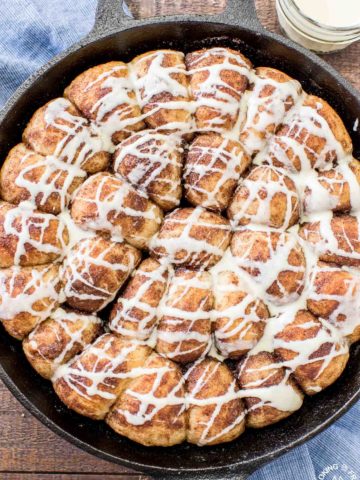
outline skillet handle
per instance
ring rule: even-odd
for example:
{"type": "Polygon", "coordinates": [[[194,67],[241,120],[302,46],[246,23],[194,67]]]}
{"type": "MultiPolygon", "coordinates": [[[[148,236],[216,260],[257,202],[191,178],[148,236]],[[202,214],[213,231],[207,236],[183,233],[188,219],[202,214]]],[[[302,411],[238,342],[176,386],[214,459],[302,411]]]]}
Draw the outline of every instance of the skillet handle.
{"type": "MultiPolygon", "coordinates": [[[[98,0],[98,3],[94,27],[91,33],[99,36],[103,36],[115,30],[118,31],[125,30],[132,27],[163,21],[183,21],[183,15],[173,15],[142,19],[137,20],[133,18],[125,0],[98,0]]],[[[224,23],[230,25],[239,26],[259,31],[264,30],[258,19],[255,6],[255,0],[228,0],[225,9],[221,14],[193,15],[194,21],[204,21],[216,23],[224,23]]],[[[190,16],[185,11],[184,15],[190,16]]],[[[139,0],[147,2],[147,0],[139,0]]]]}

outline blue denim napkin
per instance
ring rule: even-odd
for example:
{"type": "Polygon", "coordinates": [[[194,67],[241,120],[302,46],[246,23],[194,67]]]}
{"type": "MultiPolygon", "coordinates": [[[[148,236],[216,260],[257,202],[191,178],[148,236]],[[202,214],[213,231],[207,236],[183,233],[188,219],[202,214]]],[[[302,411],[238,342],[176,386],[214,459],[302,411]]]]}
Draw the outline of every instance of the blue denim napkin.
{"type": "MultiPolygon", "coordinates": [[[[29,75],[55,55],[65,49],[85,35],[93,25],[97,0],[0,0],[0,108],[13,92],[29,75]]],[[[360,480],[360,402],[351,409],[351,410],[332,426],[309,442],[285,455],[259,470],[251,476],[251,480],[360,480]]],[[[266,431],[260,431],[258,435],[266,435],[266,431]]]]}

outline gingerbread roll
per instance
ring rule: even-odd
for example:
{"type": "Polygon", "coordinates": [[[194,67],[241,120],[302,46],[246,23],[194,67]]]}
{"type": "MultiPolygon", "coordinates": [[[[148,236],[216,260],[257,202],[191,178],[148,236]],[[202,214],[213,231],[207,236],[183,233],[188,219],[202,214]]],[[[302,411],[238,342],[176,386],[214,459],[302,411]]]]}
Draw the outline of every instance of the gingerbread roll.
{"type": "Polygon", "coordinates": [[[73,106],[71,102],[64,98],[57,98],[49,102],[35,112],[23,133],[23,140],[27,144],[36,152],[45,156],[52,155],[69,164],[75,164],[91,174],[106,169],[109,163],[110,157],[109,151],[111,150],[110,144],[105,144],[95,127],[90,125],[81,115],[79,111],[73,106]]]}
{"type": "Polygon", "coordinates": [[[100,310],[113,300],[118,291],[139,262],[141,258],[140,252],[129,244],[115,242],[98,236],[91,238],[86,238],[79,241],[69,252],[63,266],[64,293],[67,304],[74,308],[90,312],[95,312],[100,310]]]}
{"type": "Polygon", "coordinates": [[[150,240],[159,228],[162,218],[162,211],[139,191],[135,189],[123,180],[106,172],[102,172],[92,176],[86,180],[77,192],[72,202],[71,215],[76,224],[86,230],[109,233],[119,238],[123,238],[136,247],[141,248],[146,247],[150,240]]]}
{"type": "Polygon", "coordinates": [[[240,143],[233,140],[227,139],[216,133],[199,135],[191,144],[186,158],[184,177],[185,197],[195,206],[199,205],[218,212],[224,210],[228,205],[235,189],[240,176],[248,166],[251,160],[244,152],[240,143]]]}
{"type": "Polygon", "coordinates": [[[190,119],[190,106],[188,86],[188,82],[184,60],[184,53],[172,50],[157,50],[142,54],[134,58],[130,64],[130,68],[132,72],[132,77],[137,94],[138,101],[145,117],[145,121],[150,128],[160,128],[167,131],[188,131],[190,119]]]}
{"type": "Polygon", "coordinates": [[[127,341],[116,335],[107,333],[102,335],[92,344],[87,347],[82,353],[66,364],[58,367],[52,379],[55,391],[63,403],[76,412],[93,419],[99,420],[104,418],[118,397],[126,388],[132,379],[140,374],[145,362],[151,351],[150,347],[127,341]]]}
{"type": "Polygon", "coordinates": [[[238,118],[240,106],[239,102],[248,85],[251,65],[250,61],[237,51],[226,48],[214,47],[193,52],[186,55],[186,64],[190,77],[190,91],[194,99],[196,109],[195,113],[196,125],[198,129],[221,131],[222,130],[232,130],[238,118]]]}
{"type": "Polygon", "coordinates": [[[360,209],[360,161],[353,159],[349,162],[342,162],[336,168],[316,173],[307,183],[304,193],[304,213],[309,214],[331,210],[335,212],[347,212],[360,209]]]}
{"type": "Polygon", "coordinates": [[[265,304],[260,300],[247,293],[244,285],[239,275],[230,271],[222,271],[215,275],[214,282],[214,309],[213,313],[214,329],[214,337],[217,348],[223,357],[236,358],[245,354],[255,346],[262,336],[264,331],[266,321],[269,316],[268,310],[265,304]]]}
{"type": "Polygon", "coordinates": [[[184,380],[179,367],[173,362],[153,353],[148,359],[138,377],[132,381],[120,397],[106,418],[107,424],[119,434],[146,446],[159,446],[166,447],[181,443],[185,440],[187,419],[185,401],[185,393],[184,380]]]}
{"type": "Polygon", "coordinates": [[[58,218],[53,215],[39,212],[26,202],[16,206],[10,204],[5,202],[0,202],[0,268],[9,267],[13,265],[28,266],[49,263],[61,258],[64,254],[64,250],[69,240],[67,227],[58,218]]]}
{"type": "Polygon", "coordinates": [[[0,269],[0,319],[6,331],[12,336],[20,340],[24,338],[38,323],[47,318],[58,305],[62,299],[60,294],[61,288],[61,283],[59,275],[59,264],[32,267],[20,267],[16,266],[5,269],[0,269]]]}
{"type": "Polygon", "coordinates": [[[211,341],[211,322],[210,315],[213,305],[213,297],[211,289],[211,275],[207,272],[200,272],[183,269],[178,269],[170,280],[169,287],[159,312],[159,320],[156,349],[159,353],[175,361],[182,363],[188,363],[197,359],[209,348],[211,341]]]}
{"type": "Polygon", "coordinates": [[[275,133],[277,127],[283,120],[286,114],[296,103],[299,100],[302,90],[300,83],[279,70],[267,67],[257,67],[250,90],[247,94],[245,105],[245,117],[241,128],[240,139],[243,144],[250,155],[257,153],[263,149],[271,135],[275,133]]]}
{"type": "Polygon", "coordinates": [[[69,204],[72,193],[79,187],[86,177],[86,172],[75,165],[69,165],[59,160],[52,156],[45,157],[36,153],[21,143],[14,147],[9,153],[1,169],[0,176],[0,188],[1,198],[13,204],[18,204],[24,201],[29,201],[37,208],[42,211],[47,213],[58,214],[69,204]]]}
{"type": "Polygon", "coordinates": [[[163,210],[169,210],[177,206],[180,202],[182,191],[181,184],[182,162],[183,151],[182,144],[180,137],[176,135],[166,135],[162,133],[150,130],[144,130],[144,131],[133,135],[119,145],[115,152],[114,161],[114,171],[120,175],[133,185],[141,189],[148,194],[150,199],[157,203],[163,210]]]}
{"type": "Polygon", "coordinates": [[[278,333],[274,337],[275,354],[282,360],[283,365],[292,371],[297,382],[308,395],[312,395],[332,384],[343,372],[349,357],[348,344],[338,331],[328,322],[322,319],[318,319],[306,310],[300,310],[295,315],[285,312],[276,319],[278,333]]]}
{"type": "Polygon", "coordinates": [[[340,160],[352,152],[352,144],[351,139],[341,119],[328,103],[318,97],[311,95],[307,95],[301,104],[290,110],[288,115],[284,119],[282,125],[270,141],[264,160],[274,166],[283,168],[292,172],[307,171],[313,169],[327,169],[335,162],[340,160]]]}
{"type": "Polygon", "coordinates": [[[148,258],[142,262],[128,283],[125,289],[114,305],[111,314],[109,328],[114,332],[120,334],[125,337],[133,338],[139,340],[147,340],[150,336],[158,321],[158,308],[161,301],[166,290],[169,274],[167,265],[161,264],[152,258],[148,258]]]}
{"type": "Polygon", "coordinates": [[[207,358],[201,362],[197,362],[186,372],[187,399],[189,420],[187,434],[187,441],[200,446],[217,444],[232,441],[242,434],[245,429],[245,411],[242,401],[239,397],[239,388],[229,368],[224,364],[211,358],[207,358]]]}
{"type": "Polygon", "coordinates": [[[66,310],[59,308],[44,321],[37,325],[37,326],[23,342],[23,350],[28,360],[34,369],[42,376],[47,379],[51,379],[58,367],[70,360],[79,353],[97,337],[101,330],[101,322],[98,317],[88,315],[75,311],[66,310]]]}
{"type": "Polygon", "coordinates": [[[289,372],[279,364],[271,353],[267,352],[255,352],[242,359],[238,366],[238,372],[237,376],[239,384],[241,388],[240,395],[244,400],[247,409],[246,422],[247,426],[253,428],[261,428],[275,423],[289,416],[301,407],[303,402],[303,395],[299,388],[291,377],[289,372]]]}
{"type": "Polygon", "coordinates": [[[347,337],[350,343],[360,340],[360,276],[355,272],[338,267],[332,264],[318,262],[311,272],[311,281],[307,301],[307,308],[316,316],[326,319],[338,329],[342,335],[347,337]]]}
{"type": "Polygon", "coordinates": [[[305,241],[309,243],[321,260],[328,262],[333,262],[339,265],[360,266],[360,249],[359,226],[359,220],[357,216],[343,215],[345,216],[335,216],[328,214],[323,216],[320,220],[303,224],[299,230],[299,234],[305,241]]]}
{"type": "Polygon", "coordinates": [[[234,233],[231,244],[231,251],[235,262],[245,273],[249,275],[251,280],[255,282],[262,293],[263,298],[267,299],[277,305],[291,303],[297,300],[304,288],[306,263],[303,251],[295,235],[283,232],[268,232],[253,230],[242,230],[234,233]]]}
{"type": "Polygon", "coordinates": [[[118,144],[132,132],[140,130],[144,127],[144,123],[140,117],[141,111],[136,99],[135,91],[131,82],[127,65],[119,61],[112,61],[101,65],[98,65],[85,71],[75,78],[65,90],[64,94],[82,113],[85,117],[94,122],[101,127],[101,131],[107,135],[114,144],[118,144]]]}
{"type": "Polygon", "coordinates": [[[209,268],[220,260],[229,244],[231,235],[229,223],[226,219],[219,215],[208,211],[200,207],[194,208],[180,208],[166,215],[163,223],[158,233],[152,240],[150,246],[151,254],[155,257],[159,259],[163,258],[176,265],[191,268],[209,268]]]}
{"type": "Polygon", "coordinates": [[[289,177],[273,167],[259,166],[253,169],[245,178],[241,180],[227,211],[229,217],[233,226],[244,226],[250,223],[265,225],[271,227],[285,230],[291,226],[298,222],[300,214],[300,203],[294,181],[289,177]]]}

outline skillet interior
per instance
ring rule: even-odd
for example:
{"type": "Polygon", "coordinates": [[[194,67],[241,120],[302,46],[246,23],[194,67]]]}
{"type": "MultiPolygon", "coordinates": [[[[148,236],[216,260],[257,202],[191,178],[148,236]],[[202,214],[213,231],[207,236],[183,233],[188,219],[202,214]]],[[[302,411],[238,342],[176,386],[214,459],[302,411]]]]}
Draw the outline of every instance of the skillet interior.
{"type": "MultiPolygon", "coordinates": [[[[68,410],[58,399],[49,383],[36,374],[22,354],[21,343],[9,337],[1,327],[0,332],[0,364],[3,368],[2,377],[15,396],[34,414],[48,426],[82,448],[109,460],[148,472],[191,472],[191,478],[195,478],[197,469],[208,479],[211,471],[216,472],[214,478],[221,478],[220,472],[229,474],[234,469],[245,474],[251,472],[265,462],[306,440],[324,428],[345,411],[360,396],[360,345],[353,346],[351,357],[345,372],[335,384],[313,398],[307,398],[302,408],[292,416],[278,424],[259,431],[249,430],[237,440],[229,444],[203,448],[186,445],[163,449],[143,447],[117,435],[103,422],[97,423],[68,410]]],[[[262,34],[246,29],[217,23],[179,22],[173,23],[152,24],[113,34],[76,49],[44,73],[17,98],[0,126],[0,158],[4,159],[9,149],[19,141],[21,133],[33,112],[48,100],[62,94],[64,88],[77,74],[94,65],[113,59],[129,60],[137,54],[162,47],[173,48],[187,52],[204,46],[223,45],[239,49],[257,65],[275,66],[301,81],[305,90],[323,97],[340,113],[351,135],[355,119],[360,115],[360,100],[334,77],[304,53],[293,50],[270,35],[262,34]]],[[[353,135],[354,155],[360,158],[360,137],[353,135]]]]}

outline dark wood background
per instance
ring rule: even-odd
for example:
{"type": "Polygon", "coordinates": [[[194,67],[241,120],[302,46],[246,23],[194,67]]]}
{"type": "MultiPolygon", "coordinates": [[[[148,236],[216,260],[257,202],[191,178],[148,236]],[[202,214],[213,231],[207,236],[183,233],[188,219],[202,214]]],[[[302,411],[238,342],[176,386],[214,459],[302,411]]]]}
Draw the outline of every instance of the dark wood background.
{"type": "MultiPolygon", "coordinates": [[[[27,412],[7,390],[0,381],[0,480],[96,480],[102,478],[109,480],[119,479],[124,480],[146,479],[126,468],[103,461],[83,452],[60,438],[45,427],[27,412]]],[[[130,0],[129,3],[136,13],[145,16],[163,13],[173,13],[175,8],[180,12],[188,11],[194,13],[220,11],[223,7],[226,0],[130,0]]],[[[359,66],[360,42],[351,46],[344,51],[326,56],[326,60],[342,73],[354,86],[360,89],[360,70],[359,66]]],[[[276,0],[256,0],[258,15],[265,27],[273,31],[279,31],[274,4],[276,0]]]]}

